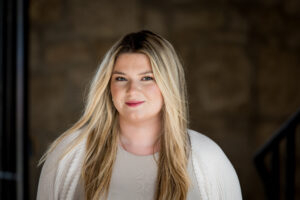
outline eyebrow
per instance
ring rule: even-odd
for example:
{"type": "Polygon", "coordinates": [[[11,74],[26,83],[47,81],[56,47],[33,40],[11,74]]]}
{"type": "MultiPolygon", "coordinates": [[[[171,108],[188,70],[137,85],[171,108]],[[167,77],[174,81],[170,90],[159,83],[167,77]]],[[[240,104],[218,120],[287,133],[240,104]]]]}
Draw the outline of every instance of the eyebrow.
{"type": "MultiPolygon", "coordinates": [[[[112,71],[114,72],[111,74],[116,74],[127,75],[123,72],[117,71],[112,71]]],[[[151,73],[153,73],[151,69],[150,71],[146,71],[138,74],[141,75],[151,73]]]]}

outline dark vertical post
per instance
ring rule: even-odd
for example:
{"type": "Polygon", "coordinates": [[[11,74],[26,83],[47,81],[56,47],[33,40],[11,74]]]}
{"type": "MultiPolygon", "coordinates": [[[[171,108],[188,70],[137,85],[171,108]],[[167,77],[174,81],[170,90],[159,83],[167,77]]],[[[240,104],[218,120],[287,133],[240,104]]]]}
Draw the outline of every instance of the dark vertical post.
{"type": "Polygon", "coordinates": [[[16,3],[16,32],[16,72],[16,142],[17,146],[16,150],[17,154],[16,160],[17,166],[16,172],[17,176],[17,199],[20,200],[27,199],[28,193],[28,176],[27,178],[28,167],[27,163],[28,159],[27,155],[28,155],[26,146],[28,144],[26,135],[28,131],[27,122],[28,117],[27,112],[27,96],[28,92],[27,75],[28,68],[27,64],[28,40],[28,26],[27,22],[28,18],[27,14],[28,6],[26,0],[17,0],[16,3]]]}
{"type": "Polygon", "coordinates": [[[28,192],[27,176],[28,172],[27,165],[28,161],[26,149],[27,140],[27,84],[27,37],[27,0],[0,0],[0,199],[19,200],[28,199],[28,192]]]}
{"type": "Polygon", "coordinates": [[[296,151],[295,147],[296,127],[291,127],[288,134],[287,133],[286,148],[286,189],[285,187],[286,193],[286,199],[294,199],[295,191],[295,151],[296,151]]]}
{"type": "Polygon", "coordinates": [[[0,188],[0,199],[16,199],[16,164],[15,160],[16,156],[16,148],[15,119],[15,46],[15,1],[1,0],[1,19],[0,23],[1,44],[0,48],[1,54],[1,81],[1,120],[0,133],[1,137],[0,144],[1,151],[0,152],[0,188]]]}
{"type": "Polygon", "coordinates": [[[271,176],[270,187],[268,192],[270,195],[271,199],[275,200],[279,200],[280,190],[280,167],[279,150],[279,143],[273,147],[272,153],[271,170],[271,176]]]}

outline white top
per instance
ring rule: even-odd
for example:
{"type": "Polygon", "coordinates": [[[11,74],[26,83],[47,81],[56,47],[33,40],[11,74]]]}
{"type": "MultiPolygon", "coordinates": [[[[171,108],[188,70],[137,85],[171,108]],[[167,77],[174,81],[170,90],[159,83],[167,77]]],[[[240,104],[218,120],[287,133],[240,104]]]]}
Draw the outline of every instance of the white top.
{"type": "MultiPolygon", "coordinates": [[[[217,144],[207,137],[193,130],[187,130],[191,140],[192,153],[189,159],[188,168],[188,173],[192,181],[192,186],[189,190],[187,198],[189,200],[199,199],[206,200],[242,200],[241,191],[237,175],[230,162],[217,144]]],[[[84,199],[84,193],[82,181],[80,177],[80,172],[83,161],[86,140],[84,140],[57,164],[60,154],[67,146],[81,131],[77,131],[63,140],[48,157],[42,169],[38,189],[37,199],[49,200],[74,199],[84,199]]],[[[108,200],[129,199],[153,199],[155,184],[155,178],[157,170],[157,165],[152,155],[144,156],[135,155],[125,150],[119,145],[117,156],[112,175],[108,200]]],[[[158,151],[154,156],[158,157],[158,151]]]]}
{"type": "MultiPolygon", "coordinates": [[[[154,159],[153,155],[145,155],[147,156],[136,155],[126,151],[119,143],[115,164],[114,165],[111,180],[109,192],[108,196],[108,200],[154,200],[155,186],[156,176],[158,168],[155,160],[154,159]]],[[[188,161],[188,172],[192,182],[192,185],[189,190],[187,196],[187,200],[191,200],[200,199],[200,192],[197,186],[197,182],[196,178],[192,164],[192,160],[190,158],[188,161]]],[[[80,180],[76,190],[76,199],[84,199],[83,181],[80,180]]],[[[154,154],[157,161],[159,158],[159,152],[154,154]]]]}

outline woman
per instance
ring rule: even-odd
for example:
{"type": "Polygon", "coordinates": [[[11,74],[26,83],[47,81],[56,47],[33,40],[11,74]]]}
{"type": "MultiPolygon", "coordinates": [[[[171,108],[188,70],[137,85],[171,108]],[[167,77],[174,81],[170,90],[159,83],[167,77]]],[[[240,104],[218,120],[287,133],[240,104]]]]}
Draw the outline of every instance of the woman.
{"type": "Polygon", "coordinates": [[[140,31],[140,32],[128,34],[116,43],[106,54],[91,84],[87,102],[83,115],[74,125],[55,141],[41,160],[40,164],[45,161],[40,178],[37,199],[140,199],[173,200],[195,199],[210,200],[220,199],[237,200],[242,199],[238,178],[233,167],[221,149],[211,140],[198,132],[188,129],[188,115],[185,78],[182,66],[171,44],[160,36],[149,31],[140,31]]]}

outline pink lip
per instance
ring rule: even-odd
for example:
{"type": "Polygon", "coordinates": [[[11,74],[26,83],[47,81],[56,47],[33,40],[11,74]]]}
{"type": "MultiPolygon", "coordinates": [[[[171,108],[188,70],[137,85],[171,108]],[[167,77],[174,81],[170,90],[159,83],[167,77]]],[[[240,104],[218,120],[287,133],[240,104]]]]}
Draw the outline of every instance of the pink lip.
{"type": "Polygon", "coordinates": [[[137,106],[145,102],[143,101],[130,101],[126,102],[127,105],[133,107],[137,106]]]}

